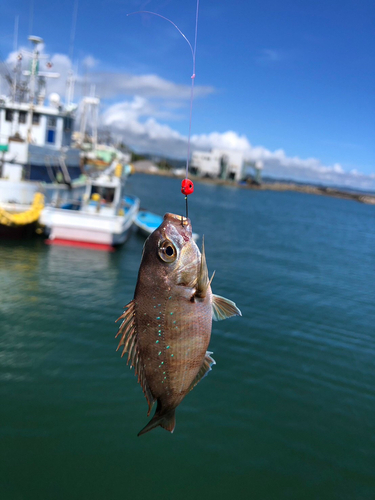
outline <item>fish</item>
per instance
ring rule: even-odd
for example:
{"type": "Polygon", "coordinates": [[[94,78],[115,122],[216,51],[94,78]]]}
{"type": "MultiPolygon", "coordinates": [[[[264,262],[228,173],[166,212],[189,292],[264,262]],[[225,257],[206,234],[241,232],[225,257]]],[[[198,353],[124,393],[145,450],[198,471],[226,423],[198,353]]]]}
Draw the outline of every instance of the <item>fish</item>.
{"type": "Polygon", "coordinates": [[[161,224],[148,238],[145,242],[133,300],[124,307],[124,312],[116,321],[122,320],[116,336],[120,338],[117,350],[122,349],[122,356],[128,353],[127,362],[134,370],[147,401],[149,416],[155,402],[157,403],[156,410],[150,421],[138,434],[139,436],[159,426],[173,433],[175,426],[175,410],[185,397],[211,369],[216,364],[208,348],[211,336],[212,320],[220,320],[237,315],[242,316],[241,312],[233,301],[212,293],[211,284],[214,275],[209,279],[203,240],[201,253],[192,236],[192,225],[188,218],[170,213],[166,213],[161,224]]]}

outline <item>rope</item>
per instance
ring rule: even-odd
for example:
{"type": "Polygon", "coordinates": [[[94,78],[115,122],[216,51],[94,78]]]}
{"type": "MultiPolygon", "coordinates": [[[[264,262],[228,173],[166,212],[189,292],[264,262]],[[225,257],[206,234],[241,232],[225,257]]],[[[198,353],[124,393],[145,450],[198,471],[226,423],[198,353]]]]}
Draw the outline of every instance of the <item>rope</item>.
{"type": "Polygon", "coordinates": [[[35,193],[32,205],[30,209],[24,212],[18,213],[10,213],[0,207],[0,224],[8,226],[21,226],[35,222],[38,220],[41,212],[44,207],[44,195],[39,192],[35,193]]]}

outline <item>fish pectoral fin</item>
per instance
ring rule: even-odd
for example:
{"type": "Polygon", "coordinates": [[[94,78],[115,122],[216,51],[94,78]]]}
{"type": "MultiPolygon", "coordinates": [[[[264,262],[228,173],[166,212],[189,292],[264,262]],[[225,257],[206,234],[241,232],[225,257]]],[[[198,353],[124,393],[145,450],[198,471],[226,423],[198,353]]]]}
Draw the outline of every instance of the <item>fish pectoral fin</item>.
{"type": "Polygon", "coordinates": [[[189,392],[190,391],[208,374],[208,372],[212,370],[212,366],[216,364],[215,360],[211,357],[212,352],[207,351],[204,360],[200,369],[198,373],[189,388],[189,392]]]}
{"type": "Polygon", "coordinates": [[[195,296],[198,298],[203,298],[206,296],[207,290],[209,286],[208,271],[205,254],[204,237],[202,239],[202,247],[200,267],[197,279],[196,290],[195,296]]]}
{"type": "Polygon", "coordinates": [[[218,295],[212,294],[212,316],[213,320],[217,321],[225,319],[229,317],[236,316],[242,316],[241,310],[239,310],[234,302],[218,295]]]}
{"type": "Polygon", "coordinates": [[[121,357],[128,351],[127,365],[130,361],[130,368],[134,367],[135,371],[135,375],[138,375],[138,381],[140,384],[144,393],[149,406],[148,415],[149,415],[155,400],[149,387],[147,382],[143,365],[139,352],[137,339],[137,335],[135,321],[135,303],[133,299],[125,308],[128,309],[115,321],[123,320],[116,335],[116,339],[121,334],[121,338],[117,350],[124,345],[121,357]]]}

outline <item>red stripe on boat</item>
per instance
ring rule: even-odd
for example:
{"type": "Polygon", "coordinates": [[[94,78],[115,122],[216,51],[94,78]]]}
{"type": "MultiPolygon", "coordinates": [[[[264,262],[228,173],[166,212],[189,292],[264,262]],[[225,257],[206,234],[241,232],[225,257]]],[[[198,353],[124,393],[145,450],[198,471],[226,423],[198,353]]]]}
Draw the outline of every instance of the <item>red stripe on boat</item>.
{"type": "Polygon", "coordinates": [[[48,239],[44,242],[49,245],[53,245],[66,246],[80,248],[96,250],[114,252],[115,250],[113,246],[108,244],[102,244],[86,242],[71,240],[59,239],[57,238],[52,240],[48,239]]]}

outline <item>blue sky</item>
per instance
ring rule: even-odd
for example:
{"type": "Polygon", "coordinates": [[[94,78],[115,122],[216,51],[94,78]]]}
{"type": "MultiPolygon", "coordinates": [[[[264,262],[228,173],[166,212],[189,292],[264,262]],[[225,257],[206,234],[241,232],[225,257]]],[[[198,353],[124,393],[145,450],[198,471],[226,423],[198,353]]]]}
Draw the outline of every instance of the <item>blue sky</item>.
{"type": "MultiPolygon", "coordinates": [[[[305,0],[260,0],[246,1],[200,0],[196,70],[196,96],[193,107],[192,148],[230,147],[243,150],[249,160],[263,159],[266,171],[272,175],[375,189],[375,4],[373,0],[327,0],[320,2],[305,0]]],[[[192,60],[189,47],[172,25],[157,17],[144,14],[127,16],[131,11],[152,10],[173,20],[193,43],[194,36],[196,0],[79,0],[73,50],[71,45],[72,21],[76,0],[62,2],[55,0],[14,0],[3,5],[0,21],[0,57],[7,62],[13,59],[15,17],[19,16],[18,47],[27,47],[29,31],[45,40],[44,51],[51,55],[54,66],[64,76],[71,62],[77,76],[76,101],[89,91],[91,83],[101,100],[101,121],[135,148],[184,157],[188,130],[190,81],[192,60]]],[[[64,84],[54,82],[51,89],[64,94],[64,84]]],[[[6,90],[2,82],[1,93],[6,90]]]]}

